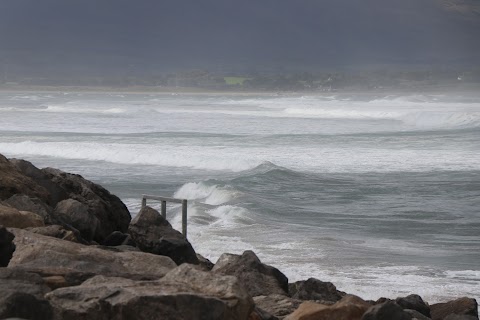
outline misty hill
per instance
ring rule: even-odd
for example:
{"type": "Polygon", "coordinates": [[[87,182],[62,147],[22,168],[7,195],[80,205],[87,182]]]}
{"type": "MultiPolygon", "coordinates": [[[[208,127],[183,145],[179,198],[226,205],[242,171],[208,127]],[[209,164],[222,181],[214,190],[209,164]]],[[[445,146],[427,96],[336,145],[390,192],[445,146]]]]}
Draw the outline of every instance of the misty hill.
{"type": "Polygon", "coordinates": [[[478,0],[236,0],[134,0],[97,1],[93,0],[5,0],[0,2],[0,74],[42,76],[62,75],[143,74],[202,68],[219,71],[234,70],[249,72],[268,70],[295,70],[386,65],[480,65],[480,6],[478,0]]]}

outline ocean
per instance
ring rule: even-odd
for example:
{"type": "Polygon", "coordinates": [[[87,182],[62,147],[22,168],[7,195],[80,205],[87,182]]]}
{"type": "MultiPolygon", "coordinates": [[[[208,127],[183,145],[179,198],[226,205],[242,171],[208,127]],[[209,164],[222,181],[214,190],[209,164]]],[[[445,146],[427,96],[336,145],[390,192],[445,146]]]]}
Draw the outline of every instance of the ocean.
{"type": "MultiPolygon", "coordinates": [[[[338,289],[367,299],[390,298],[416,293],[431,303],[465,296],[480,299],[480,93],[429,94],[329,93],[315,95],[275,94],[195,94],[48,92],[0,92],[0,154],[27,159],[39,167],[51,166],[75,173],[102,185],[122,199],[134,215],[139,211],[142,193],[188,199],[188,236],[196,251],[214,262],[224,252],[240,254],[245,250],[253,250],[264,263],[271,264],[286,274],[291,282],[311,277],[333,282],[338,289]]],[[[168,205],[167,218],[181,231],[181,211],[179,205],[168,205]]],[[[160,203],[148,201],[153,207],[160,208],[160,203]]]]}

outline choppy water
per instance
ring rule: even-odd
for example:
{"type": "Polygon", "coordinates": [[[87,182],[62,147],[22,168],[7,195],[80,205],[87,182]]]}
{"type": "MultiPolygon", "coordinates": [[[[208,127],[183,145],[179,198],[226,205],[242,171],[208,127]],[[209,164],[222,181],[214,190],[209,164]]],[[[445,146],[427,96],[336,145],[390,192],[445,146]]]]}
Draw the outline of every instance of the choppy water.
{"type": "MultiPolygon", "coordinates": [[[[80,174],[103,185],[122,198],[134,215],[139,209],[141,193],[156,194],[189,199],[189,238],[196,250],[214,261],[223,252],[239,253],[252,248],[264,262],[275,265],[293,281],[313,276],[325,281],[332,281],[339,289],[373,300],[381,296],[394,297],[414,292],[433,302],[461,296],[480,297],[480,95],[403,95],[259,96],[205,95],[46,93],[4,93],[0,94],[0,152],[9,157],[23,157],[40,167],[52,166],[80,174]]],[[[175,226],[180,226],[179,207],[170,206],[168,216],[175,226]]]]}

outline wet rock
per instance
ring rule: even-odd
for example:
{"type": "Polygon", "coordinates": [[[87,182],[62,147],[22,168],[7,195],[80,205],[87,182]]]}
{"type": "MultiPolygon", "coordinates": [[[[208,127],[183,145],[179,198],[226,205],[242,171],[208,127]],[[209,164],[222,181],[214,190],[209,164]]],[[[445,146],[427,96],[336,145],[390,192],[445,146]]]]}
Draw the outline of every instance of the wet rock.
{"type": "Polygon", "coordinates": [[[158,279],[176,266],[170,258],[142,252],[117,252],[57,239],[18,229],[9,229],[15,236],[14,242],[16,249],[8,267],[16,267],[50,276],[65,276],[75,273],[77,278],[85,274],[86,278],[96,275],[116,276],[135,279],[158,279]]]}
{"type": "Polygon", "coordinates": [[[18,317],[28,319],[51,320],[52,316],[52,311],[50,305],[43,297],[49,290],[40,276],[20,270],[8,268],[0,268],[0,319],[18,317]]]}
{"type": "Polygon", "coordinates": [[[411,320],[412,316],[407,312],[406,312],[396,303],[392,301],[386,301],[386,302],[373,306],[363,315],[362,320],[411,320]]]}
{"type": "Polygon", "coordinates": [[[285,318],[285,320],[329,320],[331,319],[360,320],[365,312],[370,308],[370,304],[358,297],[351,295],[347,295],[335,304],[329,306],[309,301],[303,302],[297,310],[285,318]]]}
{"type": "Polygon", "coordinates": [[[34,213],[27,211],[20,211],[12,207],[6,206],[0,204],[0,225],[3,225],[4,227],[23,228],[44,226],[44,219],[40,216],[34,213]]]}
{"type": "Polygon", "coordinates": [[[181,233],[173,229],[168,221],[160,215],[161,214],[157,211],[147,206],[142,208],[130,225],[128,232],[136,244],[142,251],[160,255],[168,256],[179,265],[185,263],[198,264],[199,262],[195,252],[190,243],[181,233]]]}
{"type": "Polygon", "coordinates": [[[412,294],[406,297],[400,297],[395,300],[396,303],[404,309],[408,309],[415,310],[419,312],[425,316],[430,318],[430,308],[423,300],[420,296],[415,294],[412,294]]]}
{"type": "Polygon", "coordinates": [[[60,188],[61,192],[57,194],[51,191],[53,198],[59,198],[63,200],[68,199],[73,199],[87,206],[90,213],[93,214],[98,221],[98,224],[95,230],[94,239],[97,243],[102,243],[112,232],[117,231],[126,232],[131,219],[130,213],[127,208],[120,199],[99,185],[85,179],[79,175],[68,173],[52,168],[46,168],[41,170],[50,181],[60,188]],[[67,196],[62,199],[64,193],[67,196]]]}
{"type": "Polygon", "coordinates": [[[213,268],[212,271],[218,274],[231,275],[236,276],[246,286],[248,291],[252,297],[263,295],[277,294],[286,295],[288,294],[288,278],[276,268],[263,264],[255,254],[253,251],[245,251],[242,255],[226,254],[222,254],[213,268]]]}
{"type": "Polygon", "coordinates": [[[444,320],[478,320],[478,317],[477,317],[470,315],[463,315],[451,314],[444,318],[444,320]]]}
{"type": "Polygon", "coordinates": [[[53,215],[54,218],[64,224],[71,225],[80,232],[81,236],[85,239],[89,241],[93,240],[97,229],[99,225],[99,221],[93,212],[91,212],[88,206],[76,200],[72,199],[68,199],[62,201],[58,203],[54,210],[53,215]]]}
{"type": "Polygon", "coordinates": [[[432,320],[442,320],[451,315],[460,315],[473,316],[478,318],[478,309],[477,300],[470,298],[465,297],[455,300],[444,303],[431,304],[430,308],[431,312],[432,320]]]}
{"type": "Polygon", "coordinates": [[[305,281],[300,281],[293,283],[289,284],[289,293],[291,297],[295,299],[306,300],[318,300],[323,301],[336,302],[342,299],[345,295],[345,293],[337,290],[333,284],[329,282],[324,282],[314,278],[310,278],[305,281]]]}
{"type": "Polygon", "coordinates": [[[9,263],[9,262],[12,257],[13,253],[15,250],[15,246],[13,242],[14,236],[13,234],[8,231],[7,230],[7,229],[2,226],[0,226],[0,267],[6,267],[9,263]]]}
{"type": "Polygon", "coordinates": [[[261,296],[257,296],[253,298],[255,302],[256,306],[266,311],[276,317],[282,319],[286,316],[294,312],[300,305],[304,301],[296,299],[293,299],[284,295],[280,295],[276,294],[276,295],[261,296]]]}
{"type": "Polygon", "coordinates": [[[93,320],[114,319],[136,319],[140,320],[161,319],[183,319],[187,320],[204,319],[218,320],[231,319],[247,319],[253,309],[253,301],[243,287],[236,278],[227,276],[219,277],[207,272],[199,271],[190,265],[184,264],[170,272],[162,279],[154,281],[136,281],[119,278],[110,278],[98,276],[88,280],[79,286],[59,289],[47,294],[47,298],[54,308],[54,320],[61,319],[89,319],[93,320]]]}

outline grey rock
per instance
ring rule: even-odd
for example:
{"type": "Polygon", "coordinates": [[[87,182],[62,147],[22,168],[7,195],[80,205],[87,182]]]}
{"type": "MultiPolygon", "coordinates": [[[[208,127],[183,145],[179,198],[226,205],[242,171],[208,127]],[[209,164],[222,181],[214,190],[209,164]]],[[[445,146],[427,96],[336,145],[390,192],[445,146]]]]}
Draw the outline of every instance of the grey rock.
{"type": "Polygon", "coordinates": [[[432,317],[432,320],[441,320],[445,319],[448,315],[464,315],[476,317],[478,320],[478,305],[476,300],[468,297],[465,297],[444,303],[431,304],[430,308],[432,317]]]}
{"type": "Polygon", "coordinates": [[[44,226],[44,219],[40,216],[32,212],[26,211],[20,211],[14,208],[9,206],[5,206],[0,204],[0,224],[6,227],[23,228],[44,226]]]}
{"type": "Polygon", "coordinates": [[[22,194],[17,194],[4,201],[4,202],[20,211],[29,211],[37,214],[44,219],[45,224],[55,224],[51,217],[53,210],[51,207],[38,198],[32,197],[22,194]]]}
{"type": "Polygon", "coordinates": [[[129,234],[123,233],[119,231],[115,231],[109,235],[104,241],[101,245],[108,246],[120,246],[125,245],[129,246],[133,246],[137,245],[135,243],[129,234]]]}
{"type": "Polygon", "coordinates": [[[314,278],[310,278],[305,281],[300,281],[293,283],[289,284],[289,293],[291,297],[295,299],[306,300],[315,300],[332,302],[336,302],[342,299],[345,295],[345,293],[337,290],[333,284],[329,282],[324,282],[314,278]]]}
{"type": "Polygon", "coordinates": [[[179,232],[173,229],[168,221],[162,217],[158,211],[147,206],[142,208],[130,225],[128,231],[135,243],[142,251],[160,255],[168,256],[179,265],[185,263],[198,264],[199,262],[195,252],[189,241],[179,232]]]}
{"type": "Polygon", "coordinates": [[[294,312],[300,305],[304,301],[296,299],[293,299],[284,295],[274,294],[275,295],[261,296],[257,296],[253,298],[255,302],[256,306],[266,311],[276,317],[282,319],[286,316],[294,312]]]}
{"type": "Polygon", "coordinates": [[[108,235],[115,231],[126,232],[131,219],[128,209],[120,199],[99,185],[85,179],[80,175],[68,173],[52,168],[46,168],[41,170],[50,181],[60,188],[61,192],[59,194],[55,194],[51,191],[53,198],[59,198],[63,200],[68,199],[74,199],[88,206],[89,212],[95,215],[98,220],[98,225],[95,232],[94,239],[97,243],[102,243],[108,235]]]}
{"type": "Polygon", "coordinates": [[[52,317],[52,311],[50,305],[43,297],[49,290],[40,276],[20,270],[5,268],[0,268],[0,319],[15,317],[38,320],[50,320],[52,317]]]}
{"type": "Polygon", "coordinates": [[[430,308],[423,300],[420,296],[415,294],[412,294],[406,297],[399,297],[394,301],[404,309],[408,309],[415,310],[427,317],[430,318],[430,308]]]}
{"type": "Polygon", "coordinates": [[[88,244],[88,243],[81,235],[79,231],[71,227],[67,230],[64,226],[56,225],[49,225],[42,227],[28,228],[25,230],[35,233],[64,240],[73,242],[77,243],[88,244]]]}
{"type": "Polygon", "coordinates": [[[404,311],[408,313],[412,316],[412,320],[430,320],[432,319],[424,315],[416,310],[408,309],[404,309],[404,311]]]}
{"type": "Polygon", "coordinates": [[[255,254],[253,251],[245,251],[242,255],[226,254],[222,254],[211,271],[220,274],[237,276],[241,282],[244,283],[248,291],[252,297],[263,295],[269,295],[273,294],[288,295],[288,278],[276,268],[263,264],[255,254]]]}
{"type": "Polygon", "coordinates": [[[84,279],[96,275],[100,275],[138,279],[157,279],[163,276],[177,265],[169,258],[142,252],[117,252],[71,242],[49,237],[18,229],[9,229],[15,236],[14,242],[16,249],[8,267],[15,267],[45,275],[67,277],[74,274],[76,278],[81,278],[84,274],[84,279]]]}
{"type": "Polygon", "coordinates": [[[362,318],[362,320],[411,320],[412,316],[408,313],[403,310],[399,305],[392,301],[389,301],[373,306],[369,309],[365,313],[362,318]]]}
{"type": "Polygon", "coordinates": [[[90,279],[78,286],[58,289],[46,295],[54,309],[54,320],[67,319],[86,319],[95,320],[118,319],[135,319],[139,320],[162,319],[180,319],[191,320],[202,319],[221,320],[230,319],[234,320],[247,319],[253,308],[253,302],[243,286],[233,277],[219,277],[207,272],[200,271],[185,263],[170,272],[162,279],[154,281],[136,281],[120,278],[110,278],[99,276],[90,279]]]}
{"type": "Polygon", "coordinates": [[[100,223],[98,219],[88,206],[76,200],[72,199],[67,199],[59,202],[55,208],[53,213],[53,217],[57,220],[65,224],[73,226],[74,228],[78,230],[83,238],[89,241],[93,240],[97,229],[100,223]]]}

